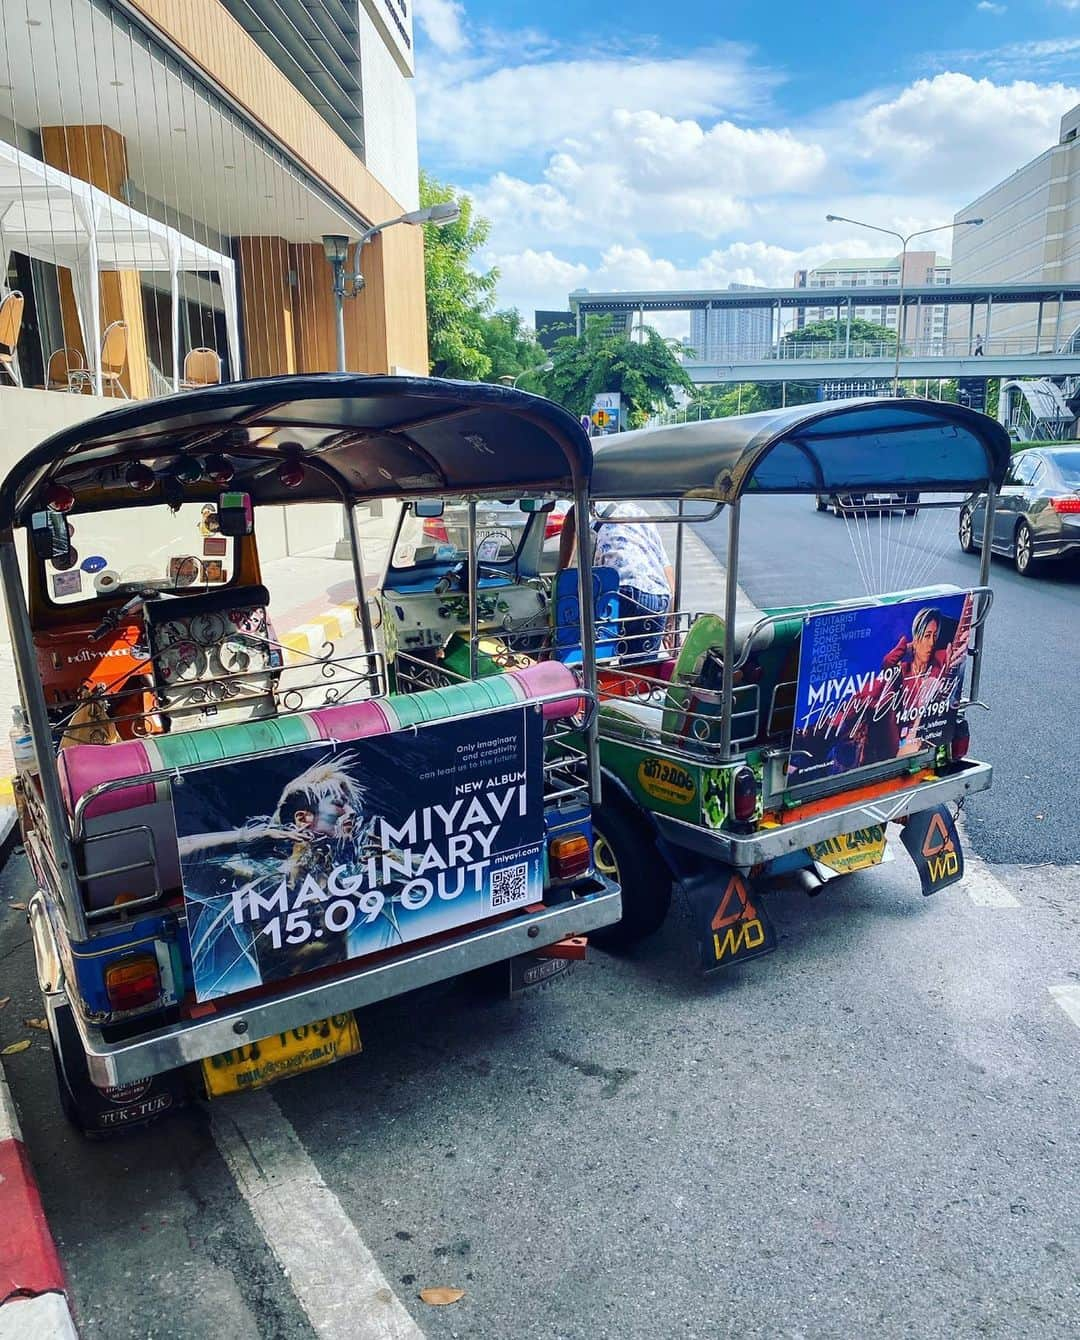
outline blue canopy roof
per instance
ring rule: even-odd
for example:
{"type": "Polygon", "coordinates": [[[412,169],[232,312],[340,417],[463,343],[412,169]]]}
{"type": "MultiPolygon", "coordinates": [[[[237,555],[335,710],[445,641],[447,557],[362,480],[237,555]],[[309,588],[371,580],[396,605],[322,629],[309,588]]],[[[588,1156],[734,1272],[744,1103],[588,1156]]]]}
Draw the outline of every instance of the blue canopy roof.
{"type": "Polygon", "coordinates": [[[603,499],[707,499],[730,502],[747,493],[827,493],[878,488],[918,491],[967,492],[1002,482],[1012,445],[1005,428],[985,415],[961,406],[917,399],[869,398],[798,406],[745,415],[631,432],[594,440],[593,495],[603,499]]]}

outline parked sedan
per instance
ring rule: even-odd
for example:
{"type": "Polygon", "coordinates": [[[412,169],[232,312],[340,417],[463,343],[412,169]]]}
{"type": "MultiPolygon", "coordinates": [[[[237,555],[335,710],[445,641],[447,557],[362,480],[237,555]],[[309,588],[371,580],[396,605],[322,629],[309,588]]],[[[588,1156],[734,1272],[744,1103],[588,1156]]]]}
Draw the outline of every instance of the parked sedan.
{"type": "MultiPolygon", "coordinates": [[[[1020,575],[1033,575],[1040,561],[1080,552],[1080,443],[1028,449],[1014,455],[996,504],[991,548],[993,552],[1012,558],[1020,575]]],[[[984,493],[968,499],[960,511],[958,536],[961,549],[970,554],[981,546],[986,505],[984,493]]]]}

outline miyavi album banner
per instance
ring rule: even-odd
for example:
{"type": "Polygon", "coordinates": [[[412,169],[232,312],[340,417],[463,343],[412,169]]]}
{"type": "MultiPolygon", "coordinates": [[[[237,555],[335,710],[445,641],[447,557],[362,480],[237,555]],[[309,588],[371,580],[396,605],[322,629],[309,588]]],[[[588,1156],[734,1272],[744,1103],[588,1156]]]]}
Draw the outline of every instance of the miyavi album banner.
{"type": "Polygon", "coordinates": [[[829,612],[808,618],[802,632],[793,736],[788,771],[789,784],[800,784],[913,755],[952,741],[971,634],[973,595],[961,592],[891,604],[829,612]]]}
{"type": "Polygon", "coordinates": [[[196,996],[206,1001],[401,945],[541,901],[543,885],[543,747],[541,714],[534,709],[511,708],[489,715],[334,746],[326,742],[283,754],[227,763],[189,773],[173,791],[196,996]]]}

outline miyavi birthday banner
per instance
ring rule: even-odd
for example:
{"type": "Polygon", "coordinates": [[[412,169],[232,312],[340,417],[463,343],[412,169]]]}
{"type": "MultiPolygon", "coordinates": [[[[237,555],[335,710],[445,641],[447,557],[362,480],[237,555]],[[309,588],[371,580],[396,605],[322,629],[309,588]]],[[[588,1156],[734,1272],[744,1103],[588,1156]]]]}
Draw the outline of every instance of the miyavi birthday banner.
{"type": "Polygon", "coordinates": [[[196,995],[205,1001],[384,950],[541,901],[543,884],[543,744],[540,712],[512,708],[486,716],[442,723],[419,731],[368,738],[335,748],[325,743],[283,754],[227,763],[188,774],[173,792],[196,995]]]}
{"type": "Polygon", "coordinates": [[[915,754],[950,742],[954,733],[972,624],[972,594],[957,593],[810,616],[802,632],[792,749],[788,769],[789,784],[802,784],[915,754]]]}

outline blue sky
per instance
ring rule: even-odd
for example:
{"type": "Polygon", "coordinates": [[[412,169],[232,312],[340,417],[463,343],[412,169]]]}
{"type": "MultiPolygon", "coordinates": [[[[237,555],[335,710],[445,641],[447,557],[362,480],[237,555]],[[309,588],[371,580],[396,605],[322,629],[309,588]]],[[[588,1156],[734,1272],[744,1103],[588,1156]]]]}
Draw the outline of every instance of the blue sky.
{"type": "Polygon", "coordinates": [[[417,97],[422,165],[437,176],[469,191],[494,227],[483,262],[500,268],[499,305],[517,305],[531,319],[533,307],[562,306],[570,288],[636,288],[790,282],[793,271],[832,256],[882,254],[873,234],[823,222],[828,211],[908,230],[946,222],[987,188],[1055,142],[1061,114],[1080,100],[1080,0],[908,0],[904,3],[677,0],[669,4],[500,0],[417,0],[417,97]]]}

